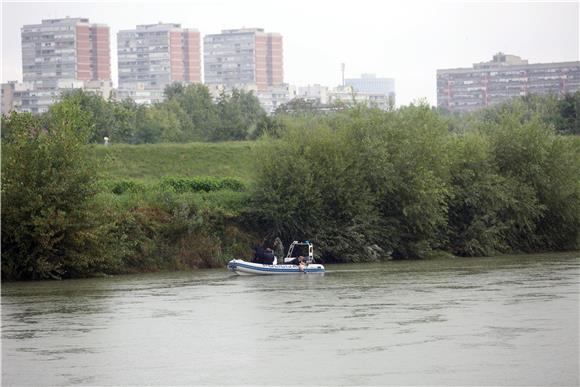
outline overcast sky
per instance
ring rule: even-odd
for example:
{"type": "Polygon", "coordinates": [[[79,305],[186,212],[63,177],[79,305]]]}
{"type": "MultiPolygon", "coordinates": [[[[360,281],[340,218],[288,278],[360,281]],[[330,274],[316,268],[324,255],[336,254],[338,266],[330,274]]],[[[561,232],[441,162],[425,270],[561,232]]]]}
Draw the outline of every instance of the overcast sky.
{"type": "Polygon", "coordinates": [[[111,29],[112,82],[117,83],[116,51],[116,34],[118,30],[134,28],[138,24],[165,22],[180,23],[183,27],[199,29],[202,36],[226,29],[245,27],[260,27],[269,32],[281,32],[284,42],[284,81],[294,85],[321,84],[331,86],[339,85],[341,78],[341,62],[346,64],[345,77],[358,77],[362,73],[375,73],[379,76],[394,78],[396,83],[397,104],[406,104],[420,98],[427,98],[431,104],[436,104],[436,68],[470,67],[474,63],[488,60],[498,51],[518,55],[532,63],[538,63],[579,60],[579,2],[495,1],[397,1],[267,0],[109,1],[53,1],[31,2],[2,0],[2,82],[22,79],[20,29],[22,25],[39,23],[43,19],[67,17],[87,17],[91,22],[108,24],[111,29]]]}

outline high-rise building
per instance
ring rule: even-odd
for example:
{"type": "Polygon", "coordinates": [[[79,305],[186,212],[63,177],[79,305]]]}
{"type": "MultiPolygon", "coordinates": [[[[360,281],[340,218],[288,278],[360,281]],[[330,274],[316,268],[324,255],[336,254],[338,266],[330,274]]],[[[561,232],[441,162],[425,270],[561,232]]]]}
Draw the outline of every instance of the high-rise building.
{"type": "Polygon", "coordinates": [[[85,83],[98,81],[109,84],[111,80],[109,27],[101,24],[89,23],[89,19],[83,18],[68,18],[42,20],[41,24],[25,25],[21,28],[23,84],[15,85],[14,102],[14,109],[18,111],[25,111],[35,113],[41,113],[47,111],[50,104],[58,100],[62,91],[70,88],[70,85],[83,88],[85,83]]]}
{"type": "Polygon", "coordinates": [[[437,71],[437,106],[452,111],[469,111],[501,102],[514,97],[524,96],[530,94],[554,94],[559,95],[580,90],[580,61],[530,64],[516,55],[508,55],[501,53],[494,55],[491,61],[474,64],[472,68],[442,69],[437,71]]]}
{"type": "Polygon", "coordinates": [[[386,96],[393,106],[395,102],[395,80],[392,78],[377,78],[375,74],[362,74],[360,78],[348,78],[344,80],[345,86],[350,86],[356,92],[375,96],[380,99],[381,96],[386,96]]]}
{"type": "Polygon", "coordinates": [[[150,25],[138,25],[136,29],[119,31],[117,35],[118,65],[119,74],[118,95],[120,99],[131,98],[140,103],[150,103],[163,100],[165,87],[175,82],[190,83],[201,83],[200,34],[197,30],[182,28],[180,24],[168,23],[159,23],[150,25]]]}
{"type": "Polygon", "coordinates": [[[258,91],[264,91],[272,87],[277,87],[283,85],[283,58],[282,35],[275,33],[267,33],[262,29],[256,28],[224,30],[219,34],[205,35],[204,40],[204,75],[205,83],[209,85],[222,85],[228,88],[241,87],[251,84],[255,84],[258,91]]]}
{"type": "Polygon", "coordinates": [[[39,89],[54,89],[60,80],[75,80],[86,81],[111,79],[110,56],[109,27],[101,24],[91,24],[87,18],[66,18],[62,19],[54,19],[42,20],[41,24],[26,25],[21,28],[22,50],[22,66],[24,82],[33,82],[35,87],[39,89]]]}

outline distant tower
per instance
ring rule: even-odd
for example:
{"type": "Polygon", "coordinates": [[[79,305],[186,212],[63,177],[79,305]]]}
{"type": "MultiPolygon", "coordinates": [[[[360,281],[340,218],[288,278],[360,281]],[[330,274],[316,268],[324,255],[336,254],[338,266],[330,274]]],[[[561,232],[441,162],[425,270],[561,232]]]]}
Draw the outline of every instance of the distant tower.
{"type": "Polygon", "coordinates": [[[345,84],[345,76],[344,78],[345,70],[345,63],[341,63],[342,77],[342,85],[344,88],[345,84]]]}

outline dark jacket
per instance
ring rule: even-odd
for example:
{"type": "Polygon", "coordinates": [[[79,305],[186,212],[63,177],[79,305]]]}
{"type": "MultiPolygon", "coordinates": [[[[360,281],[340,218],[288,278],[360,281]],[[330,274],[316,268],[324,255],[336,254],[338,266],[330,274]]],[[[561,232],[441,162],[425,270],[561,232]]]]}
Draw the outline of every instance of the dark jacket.
{"type": "Polygon", "coordinates": [[[273,264],[274,260],[274,256],[273,252],[267,250],[261,247],[255,247],[254,252],[255,250],[253,262],[257,263],[268,264],[273,264]]]}

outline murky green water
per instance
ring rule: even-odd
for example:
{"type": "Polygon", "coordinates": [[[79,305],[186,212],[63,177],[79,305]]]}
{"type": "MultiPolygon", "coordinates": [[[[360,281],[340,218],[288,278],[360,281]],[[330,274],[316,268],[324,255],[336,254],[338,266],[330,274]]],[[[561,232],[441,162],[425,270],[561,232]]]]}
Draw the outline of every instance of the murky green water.
{"type": "Polygon", "coordinates": [[[456,259],[415,262],[390,262],[382,264],[329,266],[325,276],[237,277],[224,270],[117,277],[56,282],[2,284],[2,385],[391,385],[579,385],[579,305],[580,253],[565,254],[477,259],[456,259]]]}

